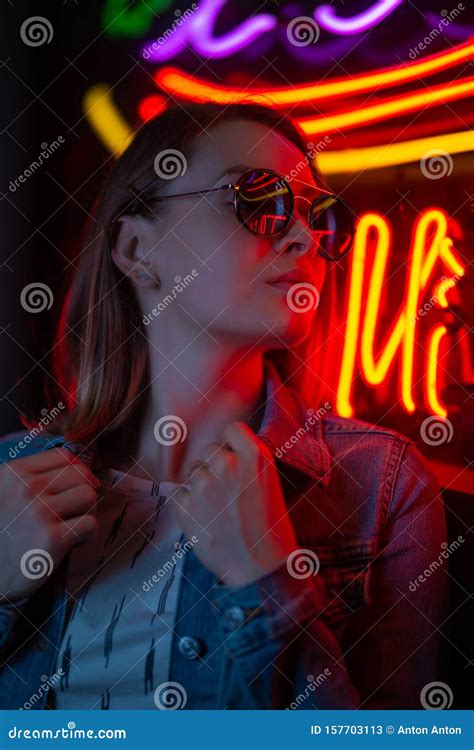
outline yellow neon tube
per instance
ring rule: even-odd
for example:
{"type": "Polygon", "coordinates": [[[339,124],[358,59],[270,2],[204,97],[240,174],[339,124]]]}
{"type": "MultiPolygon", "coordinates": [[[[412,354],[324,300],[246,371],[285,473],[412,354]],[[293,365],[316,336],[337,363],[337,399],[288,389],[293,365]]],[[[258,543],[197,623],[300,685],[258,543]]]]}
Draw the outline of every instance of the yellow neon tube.
{"type": "Polygon", "coordinates": [[[133,139],[134,134],[113,101],[109,87],[104,84],[96,84],[87,91],[83,100],[83,110],[93,130],[108,150],[118,158],[133,139]]]}
{"type": "Polygon", "coordinates": [[[447,417],[447,410],[438,397],[437,376],[440,343],[442,338],[447,334],[447,328],[443,325],[438,323],[433,329],[430,334],[428,342],[427,363],[426,388],[426,396],[427,404],[434,414],[444,417],[447,417]]]}

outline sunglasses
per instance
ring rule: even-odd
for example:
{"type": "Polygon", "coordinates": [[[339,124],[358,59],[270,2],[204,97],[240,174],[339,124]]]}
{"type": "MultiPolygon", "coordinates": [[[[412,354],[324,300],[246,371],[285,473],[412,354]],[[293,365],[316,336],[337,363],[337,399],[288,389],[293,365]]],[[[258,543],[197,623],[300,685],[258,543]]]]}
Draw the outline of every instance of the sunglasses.
{"type": "MultiPolygon", "coordinates": [[[[295,200],[305,201],[308,205],[306,214],[308,226],[318,243],[317,253],[328,261],[338,261],[351,249],[354,233],[354,223],[352,211],[342,199],[327,190],[313,186],[307,186],[318,194],[311,200],[303,196],[295,197],[289,183],[279,174],[271,170],[261,168],[245,171],[239,178],[236,183],[223,185],[218,187],[170,195],[152,197],[152,201],[157,202],[173,198],[196,195],[205,195],[212,192],[223,191],[233,191],[232,204],[237,218],[253,234],[264,237],[275,237],[283,233],[292,220],[294,214],[295,200]]],[[[130,186],[136,198],[127,210],[128,213],[139,208],[139,202],[146,204],[142,191],[140,195],[130,186]]],[[[120,217],[116,216],[112,223],[120,217]]]]}

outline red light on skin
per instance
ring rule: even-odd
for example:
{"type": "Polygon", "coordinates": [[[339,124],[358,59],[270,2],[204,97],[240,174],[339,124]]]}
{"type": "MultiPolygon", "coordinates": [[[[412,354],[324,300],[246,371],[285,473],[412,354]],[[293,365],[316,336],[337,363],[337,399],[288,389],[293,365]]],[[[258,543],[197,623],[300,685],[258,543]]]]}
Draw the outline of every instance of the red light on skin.
{"type": "MultiPolygon", "coordinates": [[[[409,414],[417,408],[413,396],[414,383],[415,333],[422,302],[437,261],[441,261],[451,274],[463,275],[464,269],[456,255],[451,241],[447,234],[448,221],[446,213],[438,208],[426,208],[418,217],[413,228],[408,261],[408,274],[404,301],[376,360],[374,346],[381,294],[386,293],[385,280],[387,262],[392,243],[392,228],[385,216],[370,212],[359,217],[352,257],[351,277],[343,352],[338,389],[337,410],[341,416],[353,416],[351,394],[358,354],[361,362],[360,370],[364,381],[370,386],[378,386],[385,381],[396,355],[400,354],[400,368],[397,385],[402,406],[409,414]],[[374,241],[375,233],[375,254],[371,270],[367,268],[367,252],[369,244],[374,241]]],[[[442,416],[446,413],[438,393],[437,372],[440,341],[446,333],[443,327],[430,334],[428,345],[430,353],[424,375],[428,380],[425,390],[426,406],[431,413],[442,416]]]]}

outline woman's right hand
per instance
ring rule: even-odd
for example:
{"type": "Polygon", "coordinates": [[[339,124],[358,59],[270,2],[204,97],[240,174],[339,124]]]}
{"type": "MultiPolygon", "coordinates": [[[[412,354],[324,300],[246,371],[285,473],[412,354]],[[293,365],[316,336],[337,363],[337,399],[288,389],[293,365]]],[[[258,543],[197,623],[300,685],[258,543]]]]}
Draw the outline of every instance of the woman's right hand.
{"type": "Polygon", "coordinates": [[[13,602],[28,596],[44,584],[57,565],[72,546],[89,538],[96,530],[96,502],[99,483],[88,466],[65,448],[52,448],[33,455],[2,464],[0,468],[0,602],[13,602]]]}

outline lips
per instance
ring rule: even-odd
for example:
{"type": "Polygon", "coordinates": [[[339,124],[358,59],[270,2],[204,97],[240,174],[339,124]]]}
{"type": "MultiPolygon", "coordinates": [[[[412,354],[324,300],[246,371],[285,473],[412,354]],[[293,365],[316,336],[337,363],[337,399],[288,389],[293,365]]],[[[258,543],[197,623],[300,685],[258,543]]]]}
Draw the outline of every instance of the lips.
{"type": "Polygon", "coordinates": [[[300,283],[310,283],[310,279],[302,274],[301,273],[289,272],[291,273],[284,274],[269,280],[265,283],[274,284],[280,284],[287,283],[288,285],[300,283]]]}

